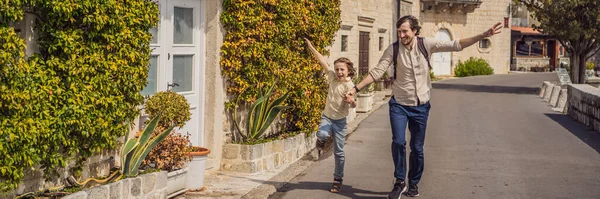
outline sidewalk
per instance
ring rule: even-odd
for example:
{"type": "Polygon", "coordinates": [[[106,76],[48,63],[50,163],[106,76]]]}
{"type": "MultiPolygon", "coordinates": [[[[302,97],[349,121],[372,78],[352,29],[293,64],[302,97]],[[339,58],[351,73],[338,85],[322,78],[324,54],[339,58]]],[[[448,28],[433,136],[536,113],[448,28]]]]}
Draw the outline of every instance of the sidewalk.
{"type": "MultiPolygon", "coordinates": [[[[200,192],[188,192],[176,197],[178,199],[206,199],[219,198],[226,199],[249,198],[266,198],[295,177],[303,171],[310,167],[315,163],[316,151],[314,150],[307,154],[301,159],[287,166],[275,170],[251,174],[233,172],[215,171],[207,174],[205,178],[205,190],[200,192]]],[[[348,123],[347,136],[351,135],[359,124],[372,113],[388,102],[392,90],[375,91],[373,109],[366,113],[357,113],[356,118],[348,123]]]]}

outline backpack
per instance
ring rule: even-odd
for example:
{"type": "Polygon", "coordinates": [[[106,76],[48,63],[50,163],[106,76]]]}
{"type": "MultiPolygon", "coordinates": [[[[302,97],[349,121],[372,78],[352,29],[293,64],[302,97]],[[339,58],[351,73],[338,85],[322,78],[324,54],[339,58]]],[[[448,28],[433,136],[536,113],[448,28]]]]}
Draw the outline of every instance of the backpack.
{"type": "MultiPolygon", "coordinates": [[[[432,69],[429,58],[429,55],[425,47],[424,42],[423,43],[424,38],[420,37],[417,37],[418,43],[418,48],[420,52],[424,55],[425,59],[426,59],[430,70],[432,69]]],[[[393,43],[393,63],[394,67],[393,69],[394,79],[396,79],[396,73],[397,59],[399,52],[399,42],[397,41],[393,43]]]]}

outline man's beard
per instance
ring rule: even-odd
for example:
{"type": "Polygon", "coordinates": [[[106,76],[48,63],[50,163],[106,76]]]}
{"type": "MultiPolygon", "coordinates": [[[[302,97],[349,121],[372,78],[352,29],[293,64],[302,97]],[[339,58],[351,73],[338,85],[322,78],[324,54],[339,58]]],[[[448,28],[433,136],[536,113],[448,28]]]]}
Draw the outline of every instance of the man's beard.
{"type": "Polygon", "coordinates": [[[406,38],[401,38],[401,41],[403,45],[409,45],[411,43],[412,39],[408,37],[406,38]]]}

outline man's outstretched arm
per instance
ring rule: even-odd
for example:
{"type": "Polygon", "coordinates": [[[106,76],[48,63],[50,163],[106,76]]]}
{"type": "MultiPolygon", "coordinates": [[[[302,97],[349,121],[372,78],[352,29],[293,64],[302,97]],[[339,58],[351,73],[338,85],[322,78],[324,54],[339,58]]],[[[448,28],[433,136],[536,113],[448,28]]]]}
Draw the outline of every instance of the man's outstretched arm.
{"type": "Polygon", "coordinates": [[[483,39],[486,37],[490,37],[497,34],[501,33],[501,30],[502,26],[501,22],[499,22],[486,31],[482,33],[468,38],[460,39],[459,41],[460,45],[463,49],[470,46],[483,39]]]}

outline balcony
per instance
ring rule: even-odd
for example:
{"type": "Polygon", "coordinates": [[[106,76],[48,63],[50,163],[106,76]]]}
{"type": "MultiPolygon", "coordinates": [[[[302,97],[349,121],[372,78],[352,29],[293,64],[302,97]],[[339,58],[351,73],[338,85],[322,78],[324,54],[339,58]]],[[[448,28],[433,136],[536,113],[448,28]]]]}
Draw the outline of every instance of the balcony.
{"type": "Polygon", "coordinates": [[[438,13],[461,13],[465,14],[474,12],[477,7],[478,9],[481,3],[481,0],[421,0],[422,4],[421,10],[424,12],[428,11],[432,11],[438,13]]]}

